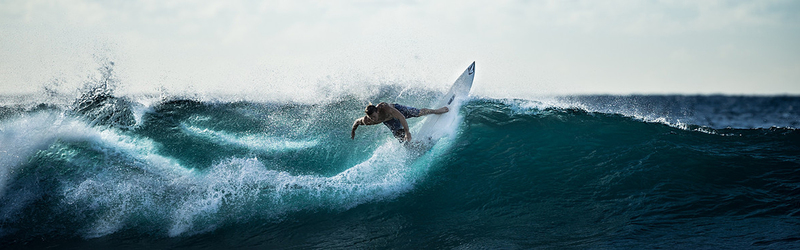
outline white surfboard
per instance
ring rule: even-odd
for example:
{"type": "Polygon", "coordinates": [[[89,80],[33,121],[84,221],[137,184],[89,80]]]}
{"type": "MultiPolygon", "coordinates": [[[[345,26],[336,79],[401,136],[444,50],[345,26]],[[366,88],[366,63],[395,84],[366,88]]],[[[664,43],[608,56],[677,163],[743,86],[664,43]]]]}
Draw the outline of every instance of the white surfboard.
{"type": "Polygon", "coordinates": [[[458,115],[461,105],[468,97],[473,81],[475,73],[475,62],[473,62],[460,76],[451,87],[448,92],[433,102],[429,108],[433,109],[437,109],[445,106],[449,108],[449,112],[439,115],[434,114],[425,116],[425,119],[420,127],[413,140],[421,143],[430,146],[444,136],[454,133],[457,126],[458,115]]]}

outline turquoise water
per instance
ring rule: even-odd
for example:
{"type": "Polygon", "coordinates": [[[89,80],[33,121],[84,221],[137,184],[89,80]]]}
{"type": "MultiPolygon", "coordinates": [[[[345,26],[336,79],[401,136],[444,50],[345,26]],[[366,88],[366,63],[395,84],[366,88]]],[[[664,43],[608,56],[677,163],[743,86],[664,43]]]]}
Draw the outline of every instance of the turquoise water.
{"type": "MultiPolygon", "coordinates": [[[[0,243],[11,248],[77,248],[104,247],[127,248],[206,248],[229,247],[285,248],[705,248],[797,248],[800,244],[800,134],[796,129],[800,120],[800,97],[695,96],[566,96],[526,100],[473,97],[459,110],[463,123],[429,150],[421,153],[399,144],[384,126],[359,127],[355,141],[348,137],[353,120],[363,115],[364,103],[384,101],[422,107],[441,93],[386,86],[368,100],[348,95],[316,104],[257,102],[222,97],[211,100],[173,96],[116,97],[111,92],[93,91],[68,102],[40,101],[22,96],[4,96],[0,119],[0,243]]],[[[423,120],[409,119],[412,130],[423,120]]]]}

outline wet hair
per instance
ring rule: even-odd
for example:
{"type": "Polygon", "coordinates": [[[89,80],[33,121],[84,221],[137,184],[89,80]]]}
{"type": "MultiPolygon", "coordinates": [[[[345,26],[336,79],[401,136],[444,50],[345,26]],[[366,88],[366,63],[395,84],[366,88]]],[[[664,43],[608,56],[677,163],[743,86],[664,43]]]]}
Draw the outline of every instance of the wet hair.
{"type": "Polygon", "coordinates": [[[370,103],[367,107],[366,106],[365,112],[368,116],[377,111],[377,107],[370,103]]]}

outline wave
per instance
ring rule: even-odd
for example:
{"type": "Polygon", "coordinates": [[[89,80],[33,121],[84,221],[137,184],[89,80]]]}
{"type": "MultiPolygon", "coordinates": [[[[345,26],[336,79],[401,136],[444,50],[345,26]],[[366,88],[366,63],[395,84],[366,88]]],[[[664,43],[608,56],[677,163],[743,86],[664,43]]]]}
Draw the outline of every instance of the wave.
{"type": "MultiPolygon", "coordinates": [[[[736,232],[774,240],[791,238],[791,223],[780,223],[800,214],[796,207],[800,168],[800,134],[792,125],[798,116],[779,104],[764,101],[764,110],[780,106],[772,126],[762,128],[747,115],[731,115],[743,128],[718,127],[721,120],[701,112],[675,114],[667,112],[646,111],[672,106],[676,96],[659,103],[661,97],[639,98],[656,102],[640,110],[613,109],[607,97],[528,100],[502,100],[474,97],[461,108],[462,123],[424,155],[399,144],[383,126],[361,127],[356,141],[349,138],[351,122],[362,114],[364,99],[349,96],[332,102],[313,104],[159,98],[107,97],[76,111],[75,104],[37,108],[10,107],[0,121],[0,241],[23,244],[36,239],[142,237],[185,238],[192,235],[224,235],[239,232],[257,238],[261,231],[318,232],[325,235],[346,229],[336,225],[317,226],[315,216],[333,216],[345,226],[364,220],[381,225],[395,222],[349,215],[375,213],[411,224],[383,228],[386,237],[405,242],[418,242],[431,237],[413,232],[442,234],[456,230],[453,240],[425,246],[464,246],[458,239],[478,232],[462,225],[477,225],[483,237],[479,242],[515,246],[587,246],[599,242],[625,242],[622,238],[641,239],[678,230],[657,225],[692,225],[718,220],[771,223],[778,232],[740,229],[736,232]],[[519,238],[510,242],[507,233],[491,225],[514,227],[519,238]],[[544,226],[553,224],[582,229],[575,232],[544,226]],[[282,225],[277,229],[264,229],[257,225],[282,225]],[[533,233],[554,239],[552,243],[533,233]]],[[[422,108],[435,92],[415,97],[396,97],[406,89],[389,89],[379,97],[422,108]]],[[[724,225],[703,232],[725,238],[724,225]]],[[[413,132],[422,119],[409,119],[413,132]]],[[[792,106],[796,99],[780,99],[776,101],[792,106]]]]}

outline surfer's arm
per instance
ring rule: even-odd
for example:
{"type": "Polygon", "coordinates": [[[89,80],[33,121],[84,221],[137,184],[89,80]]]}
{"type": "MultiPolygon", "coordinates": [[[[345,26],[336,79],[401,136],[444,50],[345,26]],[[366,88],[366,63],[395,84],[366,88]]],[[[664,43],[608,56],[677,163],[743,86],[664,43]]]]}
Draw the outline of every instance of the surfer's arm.
{"type": "Polygon", "coordinates": [[[351,135],[351,139],[354,139],[356,130],[359,125],[365,125],[364,120],[363,122],[363,117],[358,119],[357,119],[352,126],[351,135]]]}
{"type": "Polygon", "coordinates": [[[408,142],[412,139],[409,127],[405,118],[397,109],[393,108],[391,108],[390,110],[389,108],[391,115],[392,113],[392,117],[400,121],[401,125],[402,125],[405,132],[405,136],[404,141],[408,142]]]}

